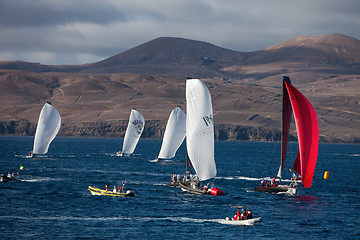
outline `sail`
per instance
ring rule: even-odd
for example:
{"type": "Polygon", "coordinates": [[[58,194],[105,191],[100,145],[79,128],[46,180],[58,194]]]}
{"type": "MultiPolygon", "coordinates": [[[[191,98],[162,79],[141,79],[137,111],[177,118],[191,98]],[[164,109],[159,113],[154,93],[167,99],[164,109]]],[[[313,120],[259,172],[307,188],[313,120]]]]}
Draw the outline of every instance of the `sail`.
{"type": "Polygon", "coordinates": [[[130,115],[129,121],[125,135],[123,143],[122,153],[127,154],[132,154],[134,151],[144,128],[144,118],[141,113],[134,109],[132,109],[130,115]]]}
{"type": "Polygon", "coordinates": [[[296,126],[298,138],[299,146],[299,151],[297,161],[301,161],[299,165],[295,160],[294,170],[301,175],[302,183],[304,187],[311,187],[314,172],[318,155],[319,135],[318,118],[315,110],[309,101],[294,87],[290,83],[285,81],[286,87],[288,91],[294,115],[296,126]],[[295,166],[300,166],[300,168],[295,166]]]}
{"type": "Polygon", "coordinates": [[[282,126],[281,147],[281,155],[279,171],[278,172],[277,177],[281,179],[282,175],[283,168],[286,157],[288,141],[289,132],[290,128],[292,114],[292,110],[290,101],[288,93],[286,88],[285,81],[291,83],[289,77],[284,76],[283,79],[283,96],[282,117],[282,126]]]}
{"type": "Polygon", "coordinates": [[[170,159],[174,157],[177,150],[179,148],[183,141],[185,137],[186,129],[186,116],[184,112],[179,107],[175,107],[172,111],[169,117],[166,127],[164,135],[162,144],[158,158],[163,159],[170,159]]]}
{"type": "Polygon", "coordinates": [[[33,154],[47,154],[48,150],[50,144],[56,136],[60,128],[61,122],[61,118],[59,113],[56,108],[49,103],[51,102],[47,102],[43,107],[40,113],[36,130],[35,135],[33,149],[33,154]]]}
{"type": "Polygon", "coordinates": [[[214,136],[213,115],[211,99],[211,96],[209,91],[203,82],[197,79],[190,79],[186,81],[186,104],[187,108],[186,131],[186,143],[188,155],[195,170],[201,181],[216,177],[216,167],[214,157],[214,136]]]}

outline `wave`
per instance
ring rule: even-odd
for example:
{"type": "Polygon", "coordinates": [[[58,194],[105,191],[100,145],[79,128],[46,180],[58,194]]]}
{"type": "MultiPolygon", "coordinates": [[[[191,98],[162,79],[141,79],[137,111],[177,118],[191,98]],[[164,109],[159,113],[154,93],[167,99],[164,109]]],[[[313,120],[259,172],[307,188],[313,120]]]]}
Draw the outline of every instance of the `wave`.
{"type": "MultiPolygon", "coordinates": [[[[216,177],[216,179],[233,180],[239,180],[256,181],[260,181],[264,179],[266,181],[270,181],[274,178],[270,177],[254,177],[238,176],[235,176],[231,177],[216,177]]],[[[289,179],[281,179],[282,182],[290,182],[293,180],[289,179]]]]}
{"type": "Polygon", "coordinates": [[[63,181],[66,179],[64,178],[56,178],[44,177],[40,177],[38,178],[20,178],[19,180],[23,182],[41,182],[56,181],[63,181]]]}
{"type": "MultiPolygon", "coordinates": [[[[224,219],[202,219],[183,217],[126,217],[122,216],[104,217],[85,217],[63,216],[41,216],[35,217],[13,216],[0,216],[0,218],[7,221],[15,219],[18,220],[43,220],[66,221],[96,221],[94,222],[101,221],[137,221],[144,222],[163,221],[180,222],[184,223],[212,223],[229,224],[229,222],[224,219]]],[[[243,224],[246,225],[254,225],[252,224],[243,224]]]]}
{"type": "Polygon", "coordinates": [[[273,178],[267,177],[263,177],[265,178],[261,177],[262,178],[255,177],[238,176],[234,176],[232,177],[216,177],[216,179],[234,180],[240,180],[257,181],[261,181],[262,179],[270,181],[273,178]]]}

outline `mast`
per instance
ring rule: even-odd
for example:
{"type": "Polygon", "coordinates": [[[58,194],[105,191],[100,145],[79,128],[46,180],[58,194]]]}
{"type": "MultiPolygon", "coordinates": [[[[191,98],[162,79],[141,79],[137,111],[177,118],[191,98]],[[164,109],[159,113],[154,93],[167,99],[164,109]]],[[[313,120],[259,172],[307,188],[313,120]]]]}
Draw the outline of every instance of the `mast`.
{"type": "Polygon", "coordinates": [[[185,181],[187,180],[190,173],[191,166],[191,162],[187,152],[186,150],[186,164],[185,177],[184,181],[185,181]]]}
{"type": "Polygon", "coordinates": [[[291,83],[290,78],[286,76],[283,76],[283,88],[282,86],[283,91],[283,95],[282,114],[282,125],[281,146],[281,153],[280,164],[277,176],[277,178],[279,178],[281,184],[281,180],[283,168],[286,157],[288,141],[288,138],[290,129],[292,113],[291,103],[289,97],[285,82],[291,83]]]}

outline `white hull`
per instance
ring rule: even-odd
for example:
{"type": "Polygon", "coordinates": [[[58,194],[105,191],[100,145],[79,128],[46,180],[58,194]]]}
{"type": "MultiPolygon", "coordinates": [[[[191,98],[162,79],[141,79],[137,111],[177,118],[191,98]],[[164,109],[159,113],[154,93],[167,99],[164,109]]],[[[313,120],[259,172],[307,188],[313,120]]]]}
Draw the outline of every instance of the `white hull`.
{"type": "Polygon", "coordinates": [[[251,226],[260,224],[262,222],[262,218],[260,217],[251,219],[243,220],[233,220],[227,217],[228,218],[219,221],[219,223],[224,224],[234,225],[238,225],[251,226]]]}

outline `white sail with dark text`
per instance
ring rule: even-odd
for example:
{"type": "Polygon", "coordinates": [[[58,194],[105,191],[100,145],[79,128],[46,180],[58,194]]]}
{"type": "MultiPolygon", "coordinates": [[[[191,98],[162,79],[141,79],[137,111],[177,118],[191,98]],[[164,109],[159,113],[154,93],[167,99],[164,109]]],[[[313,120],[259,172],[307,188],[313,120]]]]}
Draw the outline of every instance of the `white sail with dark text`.
{"type": "Polygon", "coordinates": [[[40,154],[47,154],[48,150],[50,144],[56,136],[60,128],[61,122],[61,118],[59,113],[55,107],[48,101],[43,107],[40,113],[35,134],[33,149],[32,153],[35,155],[40,154]]]}
{"type": "Polygon", "coordinates": [[[129,121],[124,138],[122,151],[119,155],[129,155],[133,153],[139,140],[144,128],[144,124],[145,122],[144,118],[141,113],[136,110],[137,109],[132,109],[130,115],[129,121]]]}
{"type": "Polygon", "coordinates": [[[209,91],[203,82],[197,79],[189,79],[186,83],[186,104],[187,108],[186,133],[186,142],[187,152],[193,167],[201,181],[207,180],[215,177],[217,172],[214,157],[214,137],[213,114],[211,96],[209,91]]]}

